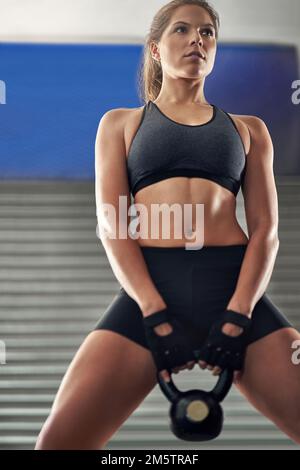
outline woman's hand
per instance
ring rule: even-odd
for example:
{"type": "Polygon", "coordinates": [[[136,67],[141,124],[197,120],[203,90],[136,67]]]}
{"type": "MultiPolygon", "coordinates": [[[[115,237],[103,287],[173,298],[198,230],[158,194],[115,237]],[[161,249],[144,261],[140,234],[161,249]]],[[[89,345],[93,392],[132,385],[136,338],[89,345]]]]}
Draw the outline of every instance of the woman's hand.
{"type": "MultiPolygon", "coordinates": [[[[170,334],[173,330],[173,329],[170,323],[163,323],[154,328],[154,331],[160,336],[162,336],[170,334]]],[[[196,362],[197,361],[189,361],[188,363],[183,366],[172,369],[172,372],[176,374],[181,370],[187,369],[191,370],[194,366],[196,362]]],[[[161,377],[166,381],[170,381],[170,375],[168,371],[164,370],[160,372],[161,377]]]]}
{"type": "MultiPolygon", "coordinates": [[[[243,331],[243,328],[240,327],[236,325],[229,323],[225,323],[222,328],[222,332],[230,336],[236,337],[240,335],[243,331]]],[[[222,371],[223,370],[219,367],[214,367],[208,364],[204,361],[198,361],[198,363],[201,369],[207,369],[213,372],[212,375],[217,376],[215,375],[219,375],[222,371]]],[[[235,372],[233,377],[236,377],[238,373],[239,372],[235,372]]]]}

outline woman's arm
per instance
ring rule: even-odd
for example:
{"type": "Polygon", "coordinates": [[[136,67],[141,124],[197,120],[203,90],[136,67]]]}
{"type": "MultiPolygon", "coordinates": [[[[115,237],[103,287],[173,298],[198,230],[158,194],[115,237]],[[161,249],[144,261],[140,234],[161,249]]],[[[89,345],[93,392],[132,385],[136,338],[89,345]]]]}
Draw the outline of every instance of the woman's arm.
{"type": "Polygon", "coordinates": [[[249,237],[249,242],[242,265],[236,288],[227,308],[251,317],[255,305],[265,292],[271,278],[279,247],[278,228],[278,201],[273,169],[274,151],[272,141],[266,125],[261,119],[251,116],[245,117],[251,136],[251,145],[247,160],[247,165],[243,188],[242,186],[249,237]]]}
{"type": "Polygon", "coordinates": [[[152,281],[140,247],[137,241],[131,238],[128,234],[128,226],[130,222],[128,211],[131,202],[128,182],[124,136],[124,109],[115,109],[107,112],[100,120],[95,143],[95,190],[99,236],[103,245],[115,276],[128,295],[136,301],[144,316],[148,315],[166,307],[166,304],[152,281]],[[126,196],[127,206],[126,219],[120,215],[119,196],[126,196]],[[105,215],[104,204],[108,204],[115,209],[115,224],[105,215]],[[123,230],[127,235],[124,240],[119,237],[119,229],[123,230]],[[112,233],[116,238],[109,237],[112,233]]]}

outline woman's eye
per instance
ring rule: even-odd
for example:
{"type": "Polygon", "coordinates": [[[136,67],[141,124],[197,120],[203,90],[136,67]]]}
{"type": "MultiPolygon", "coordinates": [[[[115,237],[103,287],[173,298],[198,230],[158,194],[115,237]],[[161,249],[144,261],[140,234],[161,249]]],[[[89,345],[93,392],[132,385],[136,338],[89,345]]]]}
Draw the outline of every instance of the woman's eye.
{"type": "Polygon", "coordinates": [[[212,37],[214,33],[213,32],[211,29],[206,29],[203,31],[209,32],[212,37]]]}
{"type": "MultiPolygon", "coordinates": [[[[214,32],[210,29],[209,28],[202,31],[210,33],[211,36],[215,35],[214,34],[214,32]]],[[[178,27],[175,29],[176,32],[181,29],[182,30],[186,30],[186,27],[182,26],[178,27]]]]}

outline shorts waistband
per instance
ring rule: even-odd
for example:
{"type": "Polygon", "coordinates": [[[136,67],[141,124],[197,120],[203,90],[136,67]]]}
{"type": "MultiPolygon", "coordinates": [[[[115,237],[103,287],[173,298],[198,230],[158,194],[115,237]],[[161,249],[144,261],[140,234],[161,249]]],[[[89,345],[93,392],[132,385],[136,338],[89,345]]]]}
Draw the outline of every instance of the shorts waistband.
{"type": "Polygon", "coordinates": [[[199,249],[188,249],[184,246],[176,247],[141,246],[140,247],[143,252],[156,252],[160,253],[166,252],[173,253],[177,252],[181,253],[185,252],[190,253],[213,252],[220,252],[222,251],[227,252],[244,251],[248,248],[248,244],[238,244],[234,245],[206,245],[199,249]]]}

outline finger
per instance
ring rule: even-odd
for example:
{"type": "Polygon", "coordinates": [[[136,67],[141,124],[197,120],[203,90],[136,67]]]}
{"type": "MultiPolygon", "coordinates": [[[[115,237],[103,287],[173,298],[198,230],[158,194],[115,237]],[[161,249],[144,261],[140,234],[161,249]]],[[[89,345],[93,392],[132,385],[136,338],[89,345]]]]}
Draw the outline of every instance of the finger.
{"type": "Polygon", "coordinates": [[[172,369],[173,372],[176,373],[177,373],[182,370],[186,369],[190,369],[194,366],[195,362],[196,361],[189,361],[187,364],[180,366],[177,367],[172,369]]]}
{"type": "Polygon", "coordinates": [[[177,372],[176,373],[184,369],[186,369],[186,366],[182,366],[178,367],[174,367],[174,369],[171,369],[175,371],[173,372],[177,372]]]}
{"type": "Polygon", "coordinates": [[[166,382],[170,382],[170,379],[171,381],[170,375],[167,370],[164,370],[160,372],[160,375],[162,379],[166,382]]]}
{"type": "Polygon", "coordinates": [[[179,367],[172,368],[172,372],[177,373],[182,370],[186,368],[186,366],[177,366],[179,367]]]}
{"type": "Polygon", "coordinates": [[[195,363],[195,361],[189,361],[187,364],[187,368],[190,370],[194,367],[195,363]]]}
{"type": "Polygon", "coordinates": [[[235,371],[234,374],[234,381],[237,382],[240,376],[240,372],[239,371],[235,371]]]}
{"type": "Polygon", "coordinates": [[[207,367],[207,363],[204,361],[198,361],[199,366],[203,369],[205,369],[207,367]]]}
{"type": "Polygon", "coordinates": [[[213,374],[211,374],[215,376],[220,374],[222,369],[219,367],[215,367],[213,370],[213,374]]]}

